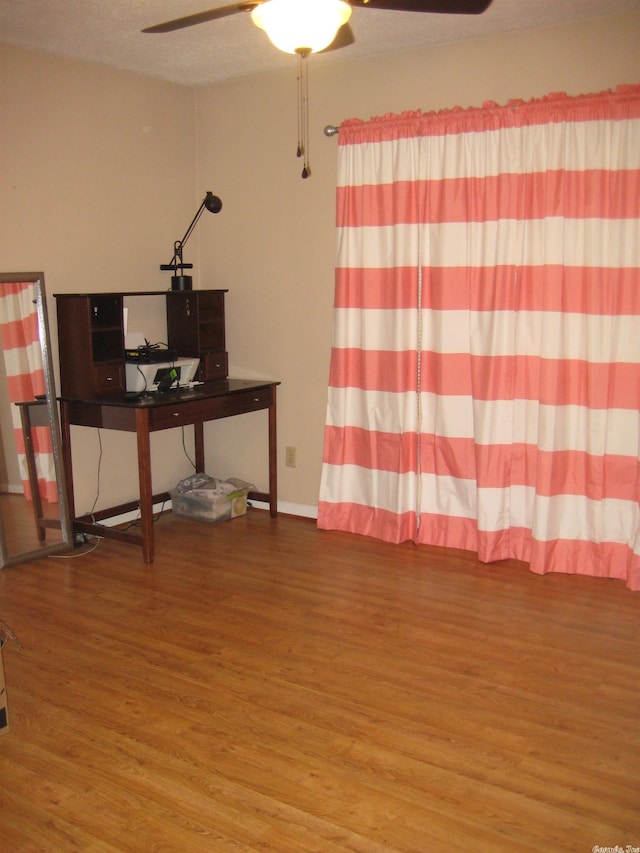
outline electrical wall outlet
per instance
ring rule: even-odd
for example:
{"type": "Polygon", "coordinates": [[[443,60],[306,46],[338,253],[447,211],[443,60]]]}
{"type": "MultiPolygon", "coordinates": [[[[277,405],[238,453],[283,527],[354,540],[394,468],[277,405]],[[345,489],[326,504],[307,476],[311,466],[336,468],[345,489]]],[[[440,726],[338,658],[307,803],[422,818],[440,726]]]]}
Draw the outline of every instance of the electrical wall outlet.
{"type": "Polygon", "coordinates": [[[287,446],[285,452],[285,466],[295,468],[296,466],[296,447],[287,446]]]}

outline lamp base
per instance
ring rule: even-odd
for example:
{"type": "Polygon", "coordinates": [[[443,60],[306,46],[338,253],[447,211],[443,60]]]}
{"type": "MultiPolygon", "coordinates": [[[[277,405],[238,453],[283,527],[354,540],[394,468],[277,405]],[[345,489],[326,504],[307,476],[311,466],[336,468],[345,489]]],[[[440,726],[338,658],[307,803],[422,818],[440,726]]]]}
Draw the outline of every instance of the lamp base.
{"type": "Polygon", "coordinates": [[[171,277],[171,291],[188,291],[192,290],[192,276],[182,275],[177,275],[171,277]]]}

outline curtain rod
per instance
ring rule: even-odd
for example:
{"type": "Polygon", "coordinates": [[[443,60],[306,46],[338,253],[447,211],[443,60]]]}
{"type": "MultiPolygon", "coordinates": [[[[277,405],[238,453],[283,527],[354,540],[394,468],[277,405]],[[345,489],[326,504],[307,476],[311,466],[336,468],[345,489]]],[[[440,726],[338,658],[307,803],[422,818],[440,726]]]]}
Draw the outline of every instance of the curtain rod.
{"type": "Polygon", "coordinates": [[[333,125],[327,125],[324,129],[325,136],[329,137],[333,137],[339,133],[339,128],[333,125]]]}

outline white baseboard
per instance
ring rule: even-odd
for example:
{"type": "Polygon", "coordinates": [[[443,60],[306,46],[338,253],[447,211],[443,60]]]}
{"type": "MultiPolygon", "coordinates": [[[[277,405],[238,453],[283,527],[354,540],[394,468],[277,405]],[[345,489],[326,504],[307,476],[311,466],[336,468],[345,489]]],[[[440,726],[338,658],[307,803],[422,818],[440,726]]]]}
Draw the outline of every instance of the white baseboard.
{"type": "MultiPolygon", "coordinates": [[[[134,510],[129,512],[101,520],[100,523],[106,527],[112,527],[133,522],[140,518],[140,510],[134,510]]],[[[153,511],[154,515],[171,509],[171,500],[154,504],[153,507],[153,511]]]]}
{"type": "MultiPolygon", "coordinates": [[[[308,518],[317,519],[318,514],[318,510],[317,506],[299,504],[294,502],[278,501],[278,511],[284,514],[308,518]]],[[[261,501],[250,500],[251,505],[259,509],[269,510],[269,504],[261,501]]]]}
{"type": "MultiPolygon", "coordinates": [[[[294,502],[278,501],[278,512],[289,515],[313,519],[317,519],[318,510],[316,506],[299,504],[294,502]]],[[[108,527],[129,523],[138,519],[140,515],[139,511],[136,510],[103,520],[101,523],[108,527]]],[[[154,504],[153,509],[154,514],[169,511],[172,507],[171,500],[154,504]]],[[[269,510],[269,503],[250,499],[250,505],[258,509],[269,510]]]]}

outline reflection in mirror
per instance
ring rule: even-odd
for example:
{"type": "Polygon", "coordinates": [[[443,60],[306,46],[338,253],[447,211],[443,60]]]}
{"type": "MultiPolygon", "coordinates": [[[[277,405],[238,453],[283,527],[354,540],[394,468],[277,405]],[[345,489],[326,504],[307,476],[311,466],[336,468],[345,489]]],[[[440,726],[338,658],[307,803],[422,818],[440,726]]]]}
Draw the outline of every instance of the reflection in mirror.
{"type": "Polygon", "coordinates": [[[68,550],[72,547],[71,525],[63,462],[60,425],[51,355],[44,273],[0,273],[0,339],[3,355],[0,368],[0,568],[68,550]]]}

